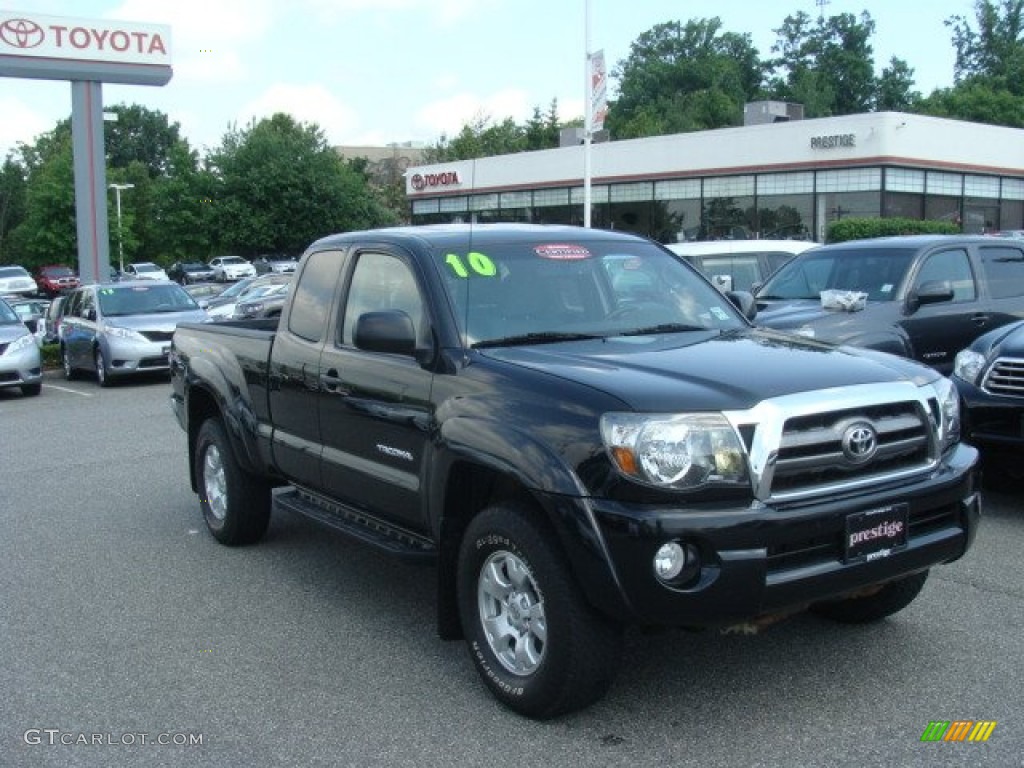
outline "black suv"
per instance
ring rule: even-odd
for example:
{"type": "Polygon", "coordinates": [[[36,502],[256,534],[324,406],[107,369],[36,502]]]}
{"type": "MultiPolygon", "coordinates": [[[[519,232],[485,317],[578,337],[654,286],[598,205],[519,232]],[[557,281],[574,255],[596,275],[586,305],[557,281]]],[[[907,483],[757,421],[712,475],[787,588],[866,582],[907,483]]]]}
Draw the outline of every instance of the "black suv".
{"type": "Polygon", "coordinates": [[[919,360],[948,375],[952,371],[956,354],[983,333],[1024,317],[1024,241],[980,236],[923,235],[859,240],[824,246],[799,255],[774,274],[757,293],[757,325],[793,331],[815,339],[876,349],[919,360]]]}

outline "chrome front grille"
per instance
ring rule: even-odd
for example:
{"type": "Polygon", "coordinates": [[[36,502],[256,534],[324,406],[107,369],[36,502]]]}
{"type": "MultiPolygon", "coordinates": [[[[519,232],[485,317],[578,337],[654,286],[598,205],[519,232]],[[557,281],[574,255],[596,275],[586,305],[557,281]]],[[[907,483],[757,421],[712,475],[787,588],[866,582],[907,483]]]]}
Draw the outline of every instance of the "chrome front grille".
{"type": "Polygon", "coordinates": [[[1006,358],[998,358],[991,367],[982,384],[982,389],[991,394],[1018,397],[1024,397],[1024,359],[1006,358]]]}
{"type": "Polygon", "coordinates": [[[755,497],[766,502],[796,501],[863,488],[927,473],[938,464],[943,426],[932,388],[915,386],[911,381],[853,386],[785,396],[764,401],[748,411],[732,411],[725,414],[747,445],[755,497]]]}
{"type": "Polygon", "coordinates": [[[173,338],[173,331],[139,331],[147,340],[156,342],[169,341],[173,338]]]}
{"type": "Polygon", "coordinates": [[[930,457],[928,417],[916,402],[895,403],[834,411],[792,418],[786,421],[776,463],[772,486],[772,495],[776,496],[795,490],[844,482],[862,477],[877,477],[928,466],[930,457]],[[844,436],[862,426],[874,432],[874,453],[868,460],[854,459],[844,447],[844,436]]]}

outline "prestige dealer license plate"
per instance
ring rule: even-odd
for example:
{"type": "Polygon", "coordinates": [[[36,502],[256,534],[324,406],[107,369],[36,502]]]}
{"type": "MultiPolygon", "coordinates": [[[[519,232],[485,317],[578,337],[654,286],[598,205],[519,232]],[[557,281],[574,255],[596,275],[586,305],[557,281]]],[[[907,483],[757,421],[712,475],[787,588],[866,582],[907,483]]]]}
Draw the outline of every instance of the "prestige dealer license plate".
{"type": "Polygon", "coordinates": [[[885,557],[906,546],[907,542],[908,516],[908,505],[904,502],[848,515],[846,520],[845,539],[845,562],[868,561],[885,557]]]}

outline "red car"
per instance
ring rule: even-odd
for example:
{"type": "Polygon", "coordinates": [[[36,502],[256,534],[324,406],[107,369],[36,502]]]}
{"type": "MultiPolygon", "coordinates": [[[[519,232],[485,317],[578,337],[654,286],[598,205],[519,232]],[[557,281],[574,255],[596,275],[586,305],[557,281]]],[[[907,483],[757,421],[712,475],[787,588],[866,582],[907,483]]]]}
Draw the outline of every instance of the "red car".
{"type": "Polygon", "coordinates": [[[80,283],[79,279],[69,267],[60,265],[47,265],[39,268],[36,274],[36,283],[40,292],[47,296],[52,297],[78,287],[80,283]]]}

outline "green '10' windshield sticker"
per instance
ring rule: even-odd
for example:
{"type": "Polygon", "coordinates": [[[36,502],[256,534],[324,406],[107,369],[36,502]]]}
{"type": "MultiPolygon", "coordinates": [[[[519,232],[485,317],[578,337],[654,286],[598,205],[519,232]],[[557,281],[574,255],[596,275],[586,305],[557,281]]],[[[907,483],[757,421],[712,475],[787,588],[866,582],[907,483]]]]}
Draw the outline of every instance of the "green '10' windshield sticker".
{"type": "Polygon", "coordinates": [[[445,262],[454,274],[460,278],[469,278],[471,274],[482,277],[494,277],[497,273],[497,268],[494,262],[486,255],[478,252],[469,252],[465,257],[452,253],[446,255],[445,262]]]}

